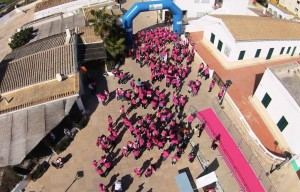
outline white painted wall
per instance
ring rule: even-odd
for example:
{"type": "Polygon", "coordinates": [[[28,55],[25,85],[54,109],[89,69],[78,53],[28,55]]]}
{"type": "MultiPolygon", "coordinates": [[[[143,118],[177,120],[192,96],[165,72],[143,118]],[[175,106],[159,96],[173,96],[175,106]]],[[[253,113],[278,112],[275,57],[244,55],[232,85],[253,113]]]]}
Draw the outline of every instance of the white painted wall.
{"type": "Polygon", "coordinates": [[[278,41],[280,40],[274,41],[252,41],[236,42],[230,32],[224,24],[221,19],[218,19],[210,16],[206,16],[201,18],[197,25],[201,26],[204,32],[204,36],[209,42],[213,32],[215,36],[214,46],[217,48],[219,40],[223,42],[223,44],[221,52],[224,56],[229,62],[238,61],[238,58],[241,51],[245,50],[246,52],[243,60],[251,59],[255,59],[255,56],[257,49],[261,49],[260,55],[257,59],[266,59],[270,48],[274,48],[274,50],[271,59],[275,57],[282,56],[287,55],[287,51],[288,47],[292,47],[291,48],[288,55],[292,54],[294,47],[296,47],[296,49],[293,57],[299,57],[300,47],[300,40],[294,41],[278,41]],[[231,50],[229,56],[225,55],[225,47],[231,50]],[[282,55],[280,53],[282,47],[286,47],[282,55]]]}
{"type": "Polygon", "coordinates": [[[199,18],[202,13],[203,17],[205,15],[213,10],[213,8],[215,0],[174,0],[174,3],[182,10],[187,10],[187,18],[199,18]]]}
{"type": "Polygon", "coordinates": [[[268,4],[267,11],[273,15],[274,17],[282,19],[291,20],[294,18],[294,15],[286,13],[280,10],[278,7],[271,4],[268,4]],[[276,11],[276,15],[275,13],[276,11]]]}
{"type": "Polygon", "coordinates": [[[49,9],[42,10],[34,13],[34,20],[42,18],[53,14],[60,13],[62,13],[61,12],[66,14],[66,16],[70,16],[74,14],[79,9],[83,7],[88,7],[94,5],[111,2],[113,2],[113,0],[76,0],[78,1],[74,1],[57,6],[49,8],[49,9]]]}
{"type": "Polygon", "coordinates": [[[291,12],[299,16],[300,16],[300,4],[297,3],[297,0],[279,0],[279,4],[281,5],[291,12]],[[298,10],[295,9],[297,8],[298,10]]]}
{"type": "MultiPolygon", "coordinates": [[[[266,110],[268,114],[276,125],[283,115],[288,122],[287,127],[283,130],[282,134],[289,146],[293,153],[300,154],[300,123],[299,119],[300,115],[300,108],[293,98],[281,83],[271,71],[267,68],[257,89],[254,94],[261,102],[266,92],[272,99],[266,110]]],[[[277,132],[280,133],[279,127],[277,132]]]]}
{"type": "Polygon", "coordinates": [[[249,1],[250,0],[224,0],[223,2],[222,9],[226,10],[224,14],[245,15],[247,15],[248,9],[247,9],[249,1]]]}

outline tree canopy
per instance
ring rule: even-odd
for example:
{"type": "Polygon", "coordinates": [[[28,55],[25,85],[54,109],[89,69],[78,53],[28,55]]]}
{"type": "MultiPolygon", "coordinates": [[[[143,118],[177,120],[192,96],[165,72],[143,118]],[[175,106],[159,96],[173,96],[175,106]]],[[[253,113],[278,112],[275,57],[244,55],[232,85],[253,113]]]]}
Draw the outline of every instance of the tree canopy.
{"type": "Polygon", "coordinates": [[[33,29],[32,27],[28,28],[22,29],[20,31],[15,33],[11,38],[11,42],[8,44],[13,50],[28,43],[32,37],[33,29]]]}

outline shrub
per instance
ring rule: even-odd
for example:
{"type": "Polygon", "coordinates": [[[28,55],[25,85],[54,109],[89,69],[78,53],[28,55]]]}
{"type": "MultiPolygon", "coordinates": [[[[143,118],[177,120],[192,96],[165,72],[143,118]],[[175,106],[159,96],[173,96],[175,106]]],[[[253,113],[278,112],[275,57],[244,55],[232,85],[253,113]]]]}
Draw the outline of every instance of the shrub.
{"type": "Polygon", "coordinates": [[[54,147],[54,151],[58,154],[59,154],[65,150],[66,150],[66,149],[70,144],[72,140],[70,137],[66,136],[64,137],[63,137],[61,141],[54,147]]]}
{"type": "Polygon", "coordinates": [[[44,161],[42,164],[38,165],[34,172],[31,174],[31,178],[34,182],[35,181],[39,178],[48,170],[49,166],[50,166],[48,162],[44,161]]]}
{"type": "Polygon", "coordinates": [[[32,36],[33,30],[33,28],[31,27],[29,28],[21,29],[20,31],[14,34],[11,38],[11,42],[8,44],[11,48],[13,50],[28,43],[30,40],[32,36]]]}

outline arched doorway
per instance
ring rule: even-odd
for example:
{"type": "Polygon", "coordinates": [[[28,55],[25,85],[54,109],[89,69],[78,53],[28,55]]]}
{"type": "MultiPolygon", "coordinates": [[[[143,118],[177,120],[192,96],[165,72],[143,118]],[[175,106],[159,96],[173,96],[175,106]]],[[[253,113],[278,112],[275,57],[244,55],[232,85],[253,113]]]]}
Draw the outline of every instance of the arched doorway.
{"type": "Polygon", "coordinates": [[[133,33],[133,21],[134,19],[140,12],[151,11],[166,9],[170,10],[173,14],[173,31],[178,33],[179,35],[182,34],[182,12],[180,8],[170,0],[163,0],[159,1],[155,1],[143,2],[136,3],[122,16],[123,28],[125,29],[126,35],[126,41],[127,45],[132,45],[133,43],[132,35],[133,33]]]}

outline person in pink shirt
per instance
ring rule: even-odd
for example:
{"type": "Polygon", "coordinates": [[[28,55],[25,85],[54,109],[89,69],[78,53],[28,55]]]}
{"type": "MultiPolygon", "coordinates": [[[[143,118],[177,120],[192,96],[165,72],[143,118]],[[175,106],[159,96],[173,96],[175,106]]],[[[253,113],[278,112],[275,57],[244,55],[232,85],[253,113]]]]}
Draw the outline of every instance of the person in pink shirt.
{"type": "Polygon", "coordinates": [[[166,160],[169,156],[170,155],[168,151],[166,150],[164,150],[162,154],[163,160],[166,160]]]}
{"type": "Polygon", "coordinates": [[[119,111],[122,117],[125,113],[125,109],[124,105],[122,105],[119,110],[119,111]]]}
{"type": "Polygon", "coordinates": [[[151,176],[152,174],[152,170],[153,169],[149,168],[146,170],[145,177],[147,178],[151,176]]]}
{"type": "Polygon", "coordinates": [[[127,147],[128,151],[132,151],[133,149],[133,142],[129,141],[127,143],[127,147]]]}
{"type": "Polygon", "coordinates": [[[197,77],[199,76],[202,77],[203,76],[204,64],[203,62],[199,64],[198,74],[197,77]]]}
{"type": "Polygon", "coordinates": [[[134,171],[135,172],[137,176],[141,176],[142,171],[141,168],[135,168],[134,171]]]}
{"type": "Polygon", "coordinates": [[[121,99],[120,98],[120,94],[119,89],[120,88],[116,89],[116,92],[115,90],[117,100],[121,99]]]}
{"type": "Polygon", "coordinates": [[[126,146],[123,146],[122,148],[122,152],[123,156],[128,157],[128,151],[126,146]]]}
{"type": "Polygon", "coordinates": [[[106,186],[104,184],[100,183],[99,186],[99,191],[102,192],[108,192],[108,190],[106,186]]]}
{"type": "Polygon", "coordinates": [[[106,105],[109,99],[109,91],[107,90],[104,91],[105,99],[105,100],[106,105]]]}
{"type": "Polygon", "coordinates": [[[141,152],[137,149],[135,149],[133,152],[133,154],[136,161],[139,157],[140,153],[141,152]]]}
{"type": "Polygon", "coordinates": [[[209,77],[209,68],[208,65],[204,71],[205,80],[207,80],[209,77]]]}
{"type": "Polygon", "coordinates": [[[97,174],[101,176],[102,177],[104,177],[104,172],[101,168],[101,167],[98,166],[96,170],[97,174]]]}
{"type": "Polygon", "coordinates": [[[108,115],[108,122],[109,126],[113,127],[113,121],[111,115],[108,115]]]}
{"type": "Polygon", "coordinates": [[[176,164],[179,158],[176,154],[172,157],[172,164],[176,164]]]}
{"type": "Polygon", "coordinates": [[[135,87],[135,80],[133,78],[130,82],[130,87],[131,85],[132,89],[135,87]]]}
{"type": "Polygon", "coordinates": [[[95,168],[99,167],[98,166],[98,164],[96,160],[95,159],[92,163],[92,166],[95,168]]]}
{"type": "Polygon", "coordinates": [[[181,112],[183,110],[186,103],[186,101],[184,97],[182,96],[180,96],[179,103],[181,112]]]}
{"type": "Polygon", "coordinates": [[[191,125],[194,119],[195,119],[195,115],[194,114],[190,114],[188,117],[187,121],[188,123],[188,127],[191,128],[191,125]]]}
{"type": "Polygon", "coordinates": [[[146,148],[150,151],[152,147],[152,145],[151,141],[147,141],[146,146],[146,148]]]}
{"type": "Polygon", "coordinates": [[[130,106],[128,110],[127,109],[127,114],[129,114],[132,110],[137,108],[137,102],[135,98],[132,98],[130,102],[131,105],[130,106]]]}
{"type": "Polygon", "coordinates": [[[209,87],[209,91],[207,92],[211,92],[214,86],[215,86],[215,81],[216,83],[215,79],[213,79],[210,84],[209,87]]]}
{"type": "Polygon", "coordinates": [[[147,107],[147,101],[145,97],[144,97],[141,102],[142,104],[142,106],[145,110],[147,107]]]}

